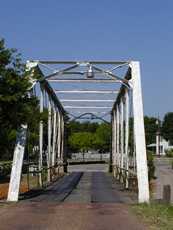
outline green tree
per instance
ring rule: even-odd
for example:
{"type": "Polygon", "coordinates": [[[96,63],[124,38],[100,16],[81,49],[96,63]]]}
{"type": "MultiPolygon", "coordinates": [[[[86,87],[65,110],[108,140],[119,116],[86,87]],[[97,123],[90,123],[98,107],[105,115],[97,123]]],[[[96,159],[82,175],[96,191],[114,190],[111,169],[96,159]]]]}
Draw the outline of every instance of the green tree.
{"type": "Polygon", "coordinates": [[[84,152],[88,151],[88,150],[92,149],[93,145],[93,137],[92,133],[88,132],[79,132],[77,133],[73,133],[69,138],[69,143],[73,150],[84,152]]]}
{"type": "Polygon", "coordinates": [[[168,112],[170,113],[166,113],[164,117],[161,130],[162,132],[162,134],[165,139],[170,141],[170,144],[173,144],[173,112],[168,112]]]}
{"type": "Polygon", "coordinates": [[[102,152],[109,151],[110,149],[111,133],[111,129],[110,125],[105,123],[101,123],[98,127],[96,131],[94,137],[95,135],[94,142],[94,147],[95,149],[99,149],[102,152]]]}
{"type": "Polygon", "coordinates": [[[109,151],[110,145],[111,132],[111,128],[109,124],[101,123],[102,124],[96,123],[91,123],[87,122],[81,123],[73,121],[68,124],[68,150],[71,152],[76,151],[80,151],[95,150],[99,150],[102,152],[109,151]]]}
{"type": "Polygon", "coordinates": [[[145,132],[146,140],[146,144],[148,145],[152,143],[155,143],[156,139],[156,133],[158,129],[158,125],[156,124],[157,118],[153,117],[151,117],[145,116],[144,118],[145,132]]]}
{"type": "Polygon", "coordinates": [[[0,158],[7,159],[11,158],[13,152],[16,135],[16,131],[22,123],[30,123],[32,120],[34,112],[32,108],[36,108],[38,103],[36,98],[33,96],[29,97],[28,90],[31,86],[29,79],[25,71],[25,66],[21,63],[21,59],[19,54],[13,49],[9,49],[5,47],[4,40],[0,40],[0,158]]]}

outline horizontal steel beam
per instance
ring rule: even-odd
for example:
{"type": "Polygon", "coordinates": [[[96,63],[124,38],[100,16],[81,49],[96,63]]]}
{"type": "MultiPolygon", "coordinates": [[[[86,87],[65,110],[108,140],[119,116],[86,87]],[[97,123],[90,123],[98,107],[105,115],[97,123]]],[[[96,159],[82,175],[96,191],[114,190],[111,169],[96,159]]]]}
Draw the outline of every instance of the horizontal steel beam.
{"type": "MultiPolygon", "coordinates": [[[[107,115],[108,114],[109,115],[107,112],[103,111],[95,111],[91,113],[96,114],[106,114],[107,115]]],[[[78,114],[82,114],[84,112],[82,111],[78,111],[80,110],[76,111],[73,111],[73,113],[78,114]]],[[[67,114],[72,115],[72,114],[67,111],[67,114]]],[[[111,111],[110,112],[111,114],[111,111]]]]}
{"type": "Polygon", "coordinates": [[[51,61],[41,60],[32,60],[29,62],[35,62],[45,64],[81,64],[85,63],[94,64],[116,64],[120,65],[122,64],[129,63],[129,61],[70,61],[72,60],[65,61],[61,60],[63,61],[49,60],[51,61]]]}
{"type": "Polygon", "coordinates": [[[116,91],[110,90],[95,90],[97,91],[91,90],[54,90],[56,94],[59,93],[75,93],[84,94],[82,93],[86,94],[84,93],[89,94],[116,94],[120,91],[114,90],[116,91]]]}
{"type": "Polygon", "coordinates": [[[49,81],[42,79],[44,80],[40,81],[40,83],[46,91],[56,105],[60,111],[64,114],[66,113],[63,106],[62,105],[54,91],[48,82],[49,81]]]}
{"type": "Polygon", "coordinates": [[[120,80],[116,80],[100,79],[46,79],[50,82],[57,82],[68,83],[72,82],[76,83],[74,82],[79,83],[121,83],[121,82],[120,80]]]}
{"type": "Polygon", "coordinates": [[[93,99],[94,100],[82,99],[60,99],[61,102],[113,102],[116,100],[111,100],[109,99],[105,100],[107,99],[101,99],[97,100],[93,99]]]}
{"type": "Polygon", "coordinates": [[[72,109],[109,109],[107,108],[111,109],[113,107],[107,106],[100,106],[102,107],[94,106],[64,106],[65,109],[69,109],[67,108],[72,109]]]}

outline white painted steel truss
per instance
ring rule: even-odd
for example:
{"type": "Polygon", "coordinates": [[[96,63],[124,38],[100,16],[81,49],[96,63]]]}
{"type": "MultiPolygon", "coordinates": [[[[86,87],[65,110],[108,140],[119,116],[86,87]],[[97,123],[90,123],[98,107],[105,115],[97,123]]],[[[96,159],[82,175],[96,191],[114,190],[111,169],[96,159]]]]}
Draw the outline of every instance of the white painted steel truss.
{"type": "MultiPolygon", "coordinates": [[[[47,125],[47,146],[46,151],[47,169],[47,181],[51,181],[51,169],[58,164],[65,164],[66,160],[66,156],[64,148],[65,117],[71,115],[70,109],[75,110],[78,116],[72,115],[72,119],[80,118],[84,118],[87,114],[96,119],[100,118],[104,121],[100,115],[107,108],[104,117],[107,113],[111,113],[112,135],[112,152],[111,156],[112,168],[114,176],[122,182],[126,188],[130,188],[130,181],[135,178],[138,190],[138,198],[139,202],[149,202],[149,193],[148,174],[146,152],[145,137],[143,115],[143,108],[139,62],[131,61],[118,62],[114,61],[29,61],[27,65],[32,77],[36,71],[40,73],[41,77],[38,81],[33,81],[33,88],[36,84],[40,84],[40,113],[43,113],[45,106],[45,101],[47,101],[48,118],[47,125]],[[77,83],[85,85],[85,89],[65,89],[56,84],[70,84],[77,83]],[[98,83],[101,84],[121,84],[120,90],[103,88],[98,88],[98,83]],[[92,96],[92,99],[81,98],[81,94],[87,97],[93,95],[113,96],[113,99],[96,99],[96,96],[92,96]],[[115,73],[118,69],[128,67],[125,78],[120,77],[115,73]],[[81,104],[79,103],[102,103],[101,106],[81,104]],[[70,97],[66,98],[58,99],[59,95],[69,95],[70,97]],[[87,88],[87,85],[92,83],[95,89],[87,88]],[[51,73],[43,74],[42,67],[51,73]],[[115,101],[113,106],[106,104],[115,101]],[[52,68],[53,65],[59,66],[59,68],[52,68]],[[71,95],[77,95],[77,98],[71,97],[71,95]],[[68,103],[77,103],[77,105],[72,105],[68,103]],[[64,105],[60,102],[67,103],[64,105]],[[88,109],[92,110],[90,113],[88,109]]],[[[9,202],[18,200],[18,196],[24,151],[26,139],[27,125],[23,125],[15,148],[13,164],[8,197],[9,202]]],[[[38,164],[39,180],[40,187],[42,184],[42,177],[44,144],[44,124],[42,119],[39,125],[39,160],[38,164]]]]}

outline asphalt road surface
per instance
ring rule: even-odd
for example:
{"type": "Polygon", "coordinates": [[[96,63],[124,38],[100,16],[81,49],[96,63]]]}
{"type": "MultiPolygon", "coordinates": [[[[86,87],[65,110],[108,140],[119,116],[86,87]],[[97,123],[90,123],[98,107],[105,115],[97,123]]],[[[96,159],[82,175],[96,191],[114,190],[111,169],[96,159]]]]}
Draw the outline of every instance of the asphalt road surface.
{"type": "Polygon", "coordinates": [[[143,224],[130,212],[127,204],[132,202],[131,198],[125,193],[121,191],[121,187],[113,181],[112,176],[103,170],[99,171],[90,169],[83,172],[73,170],[69,175],[63,177],[38,195],[27,200],[23,200],[16,204],[6,204],[2,207],[0,206],[0,230],[10,229],[34,229],[81,230],[107,230],[120,229],[129,230],[133,229],[136,230],[149,229],[143,224]]]}

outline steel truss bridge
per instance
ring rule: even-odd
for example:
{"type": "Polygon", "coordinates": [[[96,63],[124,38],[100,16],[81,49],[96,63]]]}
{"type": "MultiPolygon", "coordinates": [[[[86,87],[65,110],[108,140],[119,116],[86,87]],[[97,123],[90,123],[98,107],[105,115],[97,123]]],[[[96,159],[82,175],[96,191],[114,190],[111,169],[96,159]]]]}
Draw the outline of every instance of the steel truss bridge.
{"type": "MultiPolygon", "coordinates": [[[[38,141],[34,143],[30,151],[38,156],[37,168],[39,185],[43,187],[43,172],[46,166],[46,179],[49,183],[58,169],[67,172],[67,151],[65,146],[66,138],[66,124],[69,120],[84,119],[98,119],[106,122],[110,122],[112,126],[112,148],[110,160],[114,177],[124,184],[124,188],[129,188],[129,181],[131,177],[135,177],[137,181],[138,197],[138,202],[149,202],[149,187],[144,125],[143,114],[143,107],[141,87],[140,62],[135,61],[39,61],[28,61],[26,66],[32,85],[28,94],[37,96],[40,102],[39,107],[40,115],[46,111],[46,120],[41,118],[40,122],[36,128],[38,135],[38,141]]],[[[14,154],[8,196],[8,201],[16,201],[18,200],[23,161],[29,136],[30,127],[25,124],[21,124],[21,128],[18,133],[14,154]]]]}

